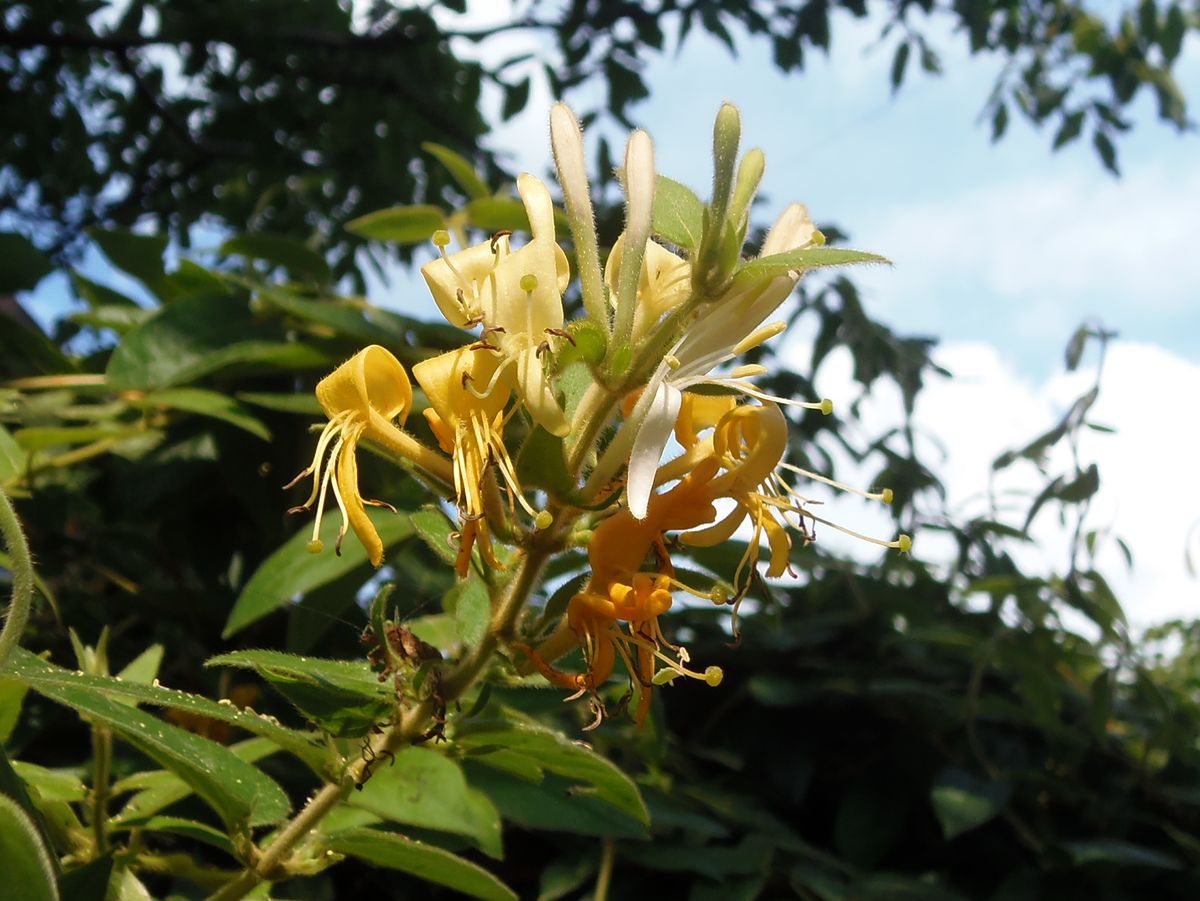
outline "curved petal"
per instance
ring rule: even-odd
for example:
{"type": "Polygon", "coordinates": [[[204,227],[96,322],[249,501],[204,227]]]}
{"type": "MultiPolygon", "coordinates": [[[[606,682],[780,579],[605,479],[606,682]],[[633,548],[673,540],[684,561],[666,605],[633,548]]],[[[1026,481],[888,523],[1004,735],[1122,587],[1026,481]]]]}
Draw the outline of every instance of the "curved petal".
{"type": "Polygon", "coordinates": [[[656,472],[666,446],[672,433],[682,400],[682,392],[663,381],[650,399],[647,410],[639,428],[630,456],[627,485],[627,499],[630,510],[637,519],[645,519],[654,485],[656,472]]]}
{"type": "Polygon", "coordinates": [[[440,311],[451,324],[460,327],[466,327],[474,311],[464,307],[464,301],[470,308],[478,303],[480,287],[497,264],[497,258],[489,240],[454,253],[447,258],[440,256],[421,267],[421,272],[440,311]],[[463,301],[459,299],[459,291],[463,292],[463,301]]]}
{"type": "Polygon", "coordinates": [[[570,425],[557,401],[548,378],[545,373],[536,348],[530,347],[519,354],[515,361],[515,378],[521,398],[535,422],[552,434],[559,437],[566,436],[570,430],[570,425]]]}

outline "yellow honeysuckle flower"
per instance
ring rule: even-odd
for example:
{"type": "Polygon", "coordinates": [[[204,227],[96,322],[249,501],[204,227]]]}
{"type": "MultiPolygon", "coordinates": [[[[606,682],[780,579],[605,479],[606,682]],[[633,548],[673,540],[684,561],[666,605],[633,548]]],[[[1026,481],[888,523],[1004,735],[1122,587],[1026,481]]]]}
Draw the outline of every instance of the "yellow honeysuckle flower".
{"type": "Polygon", "coordinates": [[[477,538],[488,565],[501,566],[493,554],[484,514],[483,480],[488,466],[494,462],[509,492],[510,504],[515,498],[539,524],[542,517],[525,500],[511,459],[503,442],[504,409],[512,392],[511,374],[500,358],[486,349],[475,346],[460,348],[420,362],[413,367],[413,374],[431,403],[424,413],[442,449],[453,457],[453,482],[463,523],[456,569],[461,577],[466,575],[472,547],[477,538]]]}
{"type": "Polygon", "coordinates": [[[449,234],[434,235],[442,256],[422,267],[422,272],[437,304],[449,322],[460,327],[484,326],[479,347],[494,353],[505,371],[511,370],[516,389],[534,420],[554,435],[564,436],[570,427],[557,400],[541,359],[551,348],[551,341],[566,337],[561,296],[571,278],[566,255],[556,242],[553,203],[547,187],[533,175],[521,174],[516,183],[530,222],[532,239],[515,251],[510,250],[508,233],[500,233],[490,240],[453,254],[444,253],[449,234]]]}
{"type": "Polygon", "coordinates": [[[318,384],[316,395],[329,420],[319,439],[312,463],[285,487],[290,488],[309,476],[313,476],[312,490],[307,500],[289,512],[307,511],[316,502],[317,509],[309,551],[318,552],[324,547],[318,536],[327,494],[331,487],[343,519],[336,545],[338,554],[348,527],[352,529],[363,545],[372,564],[377,567],[382,563],[383,546],[377,531],[365,511],[365,504],[393,509],[387,502],[364,499],[359,492],[356,452],[359,441],[365,437],[394,453],[411,458],[432,453],[399,429],[412,405],[412,388],[403,367],[389,351],[377,344],[362,349],[318,384]],[[427,454],[413,454],[418,448],[427,454]]]}
{"type": "MultiPolygon", "coordinates": [[[[619,656],[639,690],[635,720],[642,725],[652,700],[653,686],[684,676],[700,679],[715,687],[724,676],[719,667],[709,667],[702,673],[687,669],[689,658],[686,649],[672,644],[663,634],[657,618],[671,609],[673,588],[682,588],[699,596],[713,598],[713,594],[685,587],[675,579],[664,539],[664,532],[690,529],[712,520],[715,515],[707,486],[717,471],[716,461],[707,460],[668,492],[655,496],[646,517],[639,519],[623,508],[598,525],[587,548],[592,572],[585,589],[571,598],[563,626],[535,650],[525,645],[518,646],[549,681],[565,689],[593,694],[610,677],[619,656]],[[577,644],[582,646],[588,671],[576,675],[556,669],[548,663],[577,644]],[[659,564],[654,572],[642,572],[646,557],[652,553],[659,564]]],[[[598,725],[604,708],[596,701],[598,725]]]]}

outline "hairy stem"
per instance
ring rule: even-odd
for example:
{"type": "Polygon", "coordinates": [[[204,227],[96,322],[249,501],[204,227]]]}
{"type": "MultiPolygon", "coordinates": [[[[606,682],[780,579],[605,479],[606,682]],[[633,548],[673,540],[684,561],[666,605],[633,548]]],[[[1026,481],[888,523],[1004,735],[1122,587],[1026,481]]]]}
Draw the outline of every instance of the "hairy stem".
{"type": "MultiPolygon", "coordinates": [[[[247,869],[210,896],[208,901],[235,901],[244,897],[262,881],[288,875],[288,856],[308,835],[347,795],[361,778],[369,760],[408,745],[425,732],[434,704],[428,699],[409,707],[395,725],[371,742],[372,754],[365,754],[348,766],[339,781],[324,786],[284,828],[247,869]]],[[[493,619],[488,633],[472,651],[459,662],[443,681],[443,698],[448,704],[460,697],[474,682],[504,638],[511,634],[523,606],[540,582],[546,564],[557,546],[558,534],[571,525],[570,517],[563,516],[564,523],[528,549],[512,577],[501,589],[501,595],[493,601],[493,619]]]]}
{"type": "Polygon", "coordinates": [[[23,635],[29,616],[34,585],[33,567],[29,548],[14,508],[6,493],[0,488],[0,534],[9,559],[12,583],[12,596],[3,628],[0,632],[0,668],[4,665],[23,635]]]}

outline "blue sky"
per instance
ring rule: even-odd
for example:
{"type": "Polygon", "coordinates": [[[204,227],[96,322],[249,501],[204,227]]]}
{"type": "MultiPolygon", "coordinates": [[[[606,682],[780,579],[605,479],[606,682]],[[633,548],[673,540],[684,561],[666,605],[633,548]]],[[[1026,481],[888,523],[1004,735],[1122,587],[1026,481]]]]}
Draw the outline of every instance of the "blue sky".
{"type": "MultiPolygon", "coordinates": [[[[1014,116],[1005,139],[995,145],[979,115],[1000,65],[996,59],[966,57],[965,41],[938,23],[928,30],[948,74],[931,78],[911,64],[906,85],[892,98],[888,78],[893,44],[877,42],[882,21],[835,20],[832,55],[810,55],[806,72],[784,78],[772,66],[765,46],[744,40],[736,60],[717,42],[695,32],[683,50],[646,58],[651,97],[634,112],[654,138],[659,169],[704,193],[710,176],[711,120],[721,100],[731,100],[742,109],[745,144],[766,151],[763,221],[793,200],[804,201],[817,221],[837,224],[852,235],[851,245],[886,254],[896,266],[855,274],[871,313],[901,333],[937,335],[943,342],[937,359],[956,373],[955,382],[931,386],[917,411],[918,421],[944,444],[947,456],[929,446],[954,505],[964,516],[979,511],[979,493],[995,455],[1048,427],[1085,386],[1092,373],[1061,374],[1061,349],[1080,320],[1096,316],[1123,336],[1111,352],[1097,418],[1119,429],[1117,435],[1091,438],[1083,450],[1101,465],[1102,487],[1090,525],[1125,537],[1134,548],[1136,568],[1126,573],[1113,543],[1102,544],[1099,558],[1139,624],[1175,615],[1200,615],[1200,586],[1183,565],[1189,541],[1200,556],[1200,490],[1188,483],[1171,485],[1165,473],[1190,473],[1200,428],[1193,399],[1200,394],[1200,255],[1193,244],[1200,233],[1200,136],[1178,135],[1157,122],[1148,96],[1133,109],[1136,129],[1118,145],[1124,177],[1116,181],[1103,170],[1085,139],[1052,155],[1049,138],[1014,116]]],[[[490,144],[528,172],[548,173],[547,91],[537,77],[526,113],[496,130],[490,144]]],[[[418,276],[398,271],[390,285],[372,284],[371,300],[428,316],[437,314],[418,276]]],[[[1028,552],[1030,566],[1062,567],[1062,530],[1047,520],[1028,552]]],[[[864,409],[866,432],[896,421],[900,400],[883,387],[864,409]]],[[[1184,49],[1177,80],[1200,104],[1200,43],[1193,35],[1184,49]]],[[[832,360],[819,388],[834,399],[851,394],[848,359],[832,360]]],[[[34,298],[34,311],[44,317],[62,308],[65,284],[48,278],[34,298]]],[[[475,3],[459,25],[476,27],[506,16],[507,3],[475,3]]],[[[517,32],[482,45],[488,55],[528,49],[539,37],[517,32]]],[[[601,87],[592,86],[568,99],[583,107],[602,105],[601,87]]],[[[84,270],[111,284],[119,278],[93,255],[84,270]]],[[[931,535],[917,546],[930,560],[945,551],[931,535]]],[[[850,521],[867,529],[873,513],[851,508],[850,521]]],[[[1011,488],[1033,486],[1031,473],[1017,471],[1011,488]]],[[[803,354],[802,337],[787,347],[803,354]]]]}

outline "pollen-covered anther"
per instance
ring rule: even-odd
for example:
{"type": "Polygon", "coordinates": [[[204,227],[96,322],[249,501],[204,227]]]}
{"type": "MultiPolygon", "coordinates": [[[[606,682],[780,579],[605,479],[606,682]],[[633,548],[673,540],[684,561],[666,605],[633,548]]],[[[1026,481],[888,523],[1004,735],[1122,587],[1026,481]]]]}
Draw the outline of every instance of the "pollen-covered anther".
{"type": "Polygon", "coordinates": [[[680,360],[675,356],[671,354],[665,354],[663,358],[664,362],[673,370],[678,370],[682,365],[680,360]]]}
{"type": "Polygon", "coordinates": [[[716,687],[720,685],[723,680],[724,674],[722,667],[711,665],[706,668],[704,675],[704,681],[711,687],[716,687]]]}
{"type": "Polygon", "coordinates": [[[534,518],[534,525],[539,530],[544,530],[553,525],[554,519],[553,515],[547,510],[540,510],[534,518]]]}

